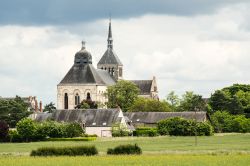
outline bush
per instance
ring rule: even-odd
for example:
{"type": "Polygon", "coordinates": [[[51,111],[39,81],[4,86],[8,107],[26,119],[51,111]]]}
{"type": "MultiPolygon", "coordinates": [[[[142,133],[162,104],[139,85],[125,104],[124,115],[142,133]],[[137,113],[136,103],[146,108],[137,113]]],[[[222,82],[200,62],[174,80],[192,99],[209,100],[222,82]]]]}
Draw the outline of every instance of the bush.
{"type": "Polygon", "coordinates": [[[184,136],[193,136],[197,133],[198,136],[206,135],[209,136],[213,134],[213,129],[211,125],[205,122],[197,122],[193,120],[187,120],[182,118],[176,117],[168,119],[164,120],[163,120],[157,123],[157,127],[158,131],[161,135],[165,135],[184,136]]]}
{"type": "Polygon", "coordinates": [[[4,121],[0,121],[0,142],[3,141],[7,141],[7,138],[9,130],[9,125],[4,121]]]}
{"type": "Polygon", "coordinates": [[[157,130],[156,128],[142,127],[138,128],[137,127],[135,131],[133,131],[133,136],[147,136],[151,137],[156,136],[158,135],[157,130]]]}
{"type": "Polygon", "coordinates": [[[116,155],[123,154],[121,155],[127,154],[125,155],[132,154],[141,154],[142,152],[141,148],[136,144],[134,145],[127,144],[129,145],[120,145],[116,147],[113,149],[109,148],[107,151],[107,154],[110,155],[116,155]]]}
{"type": "Polygon", "coordinates": [[[79,123],[73,122],[75,123],[69,123],[64,125],[64,137],[68,137],[72,138],[73,137],[77,137],[81,136],[81,135],[83,132],[83,130],[79,123]]]}
{"type": "Polygon", "coordinates": [[[23,142],[23,139],[21,135],[15,130],[10,130],[8,134],[8,138],[10,142],[23,142]]]}
{"type": "Polygon", "coordinates": [[[23,140],[27,142],[32,140],[35,132],[36,132],[36,129],[35,122],[28,118],[25,118],[23,119],[17,123],[17,131],[23,139],[23,140]]]}
{"type": "Polygon", "coordinates": [[[216,111],[211,117],[212,123],[214,127],[216,133],[217,132],[242,132],[240,133],[250,132],[250,119],[247,118],[243,115],[231,115],[230,113],[223,111],[216,111]]]}
{"type": "Polygon", "coordinates": [[[78,137],[74,138],[48,138],[47,141],[92,141],[96,140],[97,137],[78,137]]]}
{"type": "Polygon", "coordinates": [[[97,155],[98,153],[98,152],[95,146],[80,146],[78,147],[49,147],[39,148],[36,150],[32,150],[30,156],[86,156],[97,155]]]}
{"type": "Polygon", "coordinates": [[[42,122],[44,131],[48,137],[53,138],[60,138],[64,136],[65,135],[64,132],[64,128],[62,123],[60,123],[53,121],[44,121],[46,122],[42,122]]]}

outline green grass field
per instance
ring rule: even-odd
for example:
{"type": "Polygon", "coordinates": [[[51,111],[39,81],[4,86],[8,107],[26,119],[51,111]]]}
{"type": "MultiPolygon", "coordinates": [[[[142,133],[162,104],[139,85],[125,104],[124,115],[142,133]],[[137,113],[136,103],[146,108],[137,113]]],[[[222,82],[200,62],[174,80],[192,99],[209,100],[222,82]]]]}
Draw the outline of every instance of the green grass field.
{"type": "Polygon", "coordinates": [[[250,134],[229,134],[223,135],[221,134],[209,137],[198,137],[198,146],[195,146],[194,141],[194,137],[171,137],[167,136],[163,137],[137,137],[115,138],[99,138],[95,141],[84,142],[76,141],[68,141],[62,142],[58,141],[54,142],[43,142],[21,143],[4,143],[0,144],[0,165],[29,165],[35,166],[44,165],[84,165],[109,165],[117,165],[115,164],[123,165],[127,164],[134,165],[235,165],[250,165],[250,134]],[[92,157],[36,157],[36,158],[28,156],[31,150],[46,146],[77,146],[80,145],[95,145],[99,151],[99,155],[92,157]],[[116,145],[125,144],[133,144],[136,143],[142,148],[143,155],[139,156],[107,156],[106,154],[107,148],[115,147],[116,145]]]}

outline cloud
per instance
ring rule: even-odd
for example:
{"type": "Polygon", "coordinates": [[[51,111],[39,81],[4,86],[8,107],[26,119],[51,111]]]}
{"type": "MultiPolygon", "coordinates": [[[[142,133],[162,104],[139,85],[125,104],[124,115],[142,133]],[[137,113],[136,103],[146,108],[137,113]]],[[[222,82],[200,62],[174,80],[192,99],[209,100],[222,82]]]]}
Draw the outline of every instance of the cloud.
{"type": "MultiPolygon", "coordinates": [[[[113,19],[112,23],[114,42],[114,48],[124,65],[124,69],[125,79],[150,79],[155,75],[157,79],[161,98],[164,98],[170,90],[175,90],[179,95],[188,90],[194,91],[207,97],[216,89],[236,83],[249,83],[250,79],[249,71],[250,65],[250,47],[249,49],[250,39],[249,32],[244,28],[248,18],[245,6],[241,4],[226,6],[212,14],[197,15],[192,17],[157,14],[148,14],[143,16],[126,19],[113,19]]],[[[0,36],[1,40],[0,45],[0,78],[1,86],[0,88],[1,96],[13,96],[17,94],[22,96],[35,95],[45,102],[56,101],[56,86],[71,67],[73,63],[74,55],[81,47],[80,43],[82,39],[87,40],[87,49],[91,52],[95,66],[98,61],[106,50],[107,27],[107,20],[100,19],[92,22],[71,25],[49,26],[0,26],[0,36]]]]}
{"type": "Polygon", "coordinates": [[[147,14],[164,14],[182,16],[189,16],[212,13],[222,6],[238,3],[247,2],[247,0],[190,0],[186,1],[180,0],[136,0],[138,1],[130,0],[107,0],[103,1],[95,0],[63,0],[65,1],[57,0],[45,0],[41,1],[25,0],[20,1],[18,0],[10,0],[1,2],[0,11],[0,24],[5,25],[53,25],[59,25],[74,24],[82,22],[89,22],[96,20],[107,18],[110,12],[115,19],[122,18],[129,18],[138,17],[147,14]]]}

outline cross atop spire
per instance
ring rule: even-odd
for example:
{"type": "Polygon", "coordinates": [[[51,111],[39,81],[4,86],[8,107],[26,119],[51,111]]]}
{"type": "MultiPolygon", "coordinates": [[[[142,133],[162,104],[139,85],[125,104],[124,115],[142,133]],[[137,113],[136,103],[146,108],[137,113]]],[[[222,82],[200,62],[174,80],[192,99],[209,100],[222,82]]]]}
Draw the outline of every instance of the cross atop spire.
{"type": "Polygon", "coordinates": [[[109,24],[108,37],[107,42],[108,40],[108,48],[113,49],[113,40],[112,36],[111,23],[111,15],[109,19],[109,24]]]}

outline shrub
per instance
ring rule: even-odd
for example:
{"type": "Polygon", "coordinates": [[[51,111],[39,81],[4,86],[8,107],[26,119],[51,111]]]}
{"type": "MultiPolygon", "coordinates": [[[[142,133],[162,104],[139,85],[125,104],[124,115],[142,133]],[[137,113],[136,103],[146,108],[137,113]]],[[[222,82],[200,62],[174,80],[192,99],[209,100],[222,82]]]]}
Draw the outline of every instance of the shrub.
{"type": "Polygon", "coordinates": [[[9,130],[9,125],[4,121],[0,121],[0,142],[3,141],[7,141],[7,138],[9,130]]]}
{"type": "Polygon", "coordinates": [[[80,146],[78,147],[47,147],[39,148],[36,150],[32,150],[30,156],[86,156],[97,155],[98,153],[98,152],[95,146],[80,146]]]}
{"type": "Polygon", "coordinates": [[[151,137],[156,136],[158,135],[157,130],[156,128],[144,127],[139,127],[138,129],[137,127],[135,131],[133,131],[133,136],[147,136],[151,137]]]}
{"type": "Polygon", "coordinates": [[[23,140],[22,136],[15,130],[10,130],[8,134],[9,140],[11,142],[22,142],[23,140]]]}
{"type": "Polygon", "coordinates": [[[53,138],[60,138],[64,136],[65,135],[64,132],[64,128],[62,123],[60,123],[53,121],[47,121],[43,122],[43,127],[44,131],[48,137],[53,138]]]}
{"type": "Polygon", "coordinates": [[[64,137],[68,137],[72,138],[73,137],[77,137],[81,136],[81,135],[83,132],[83,130],[79,123],[73,122],[75,123],[69,123],[64,125],[64,137]]]}
{"type": "Polygon", "coordinates": [[[128,155],[129,154],[141,154],[142,152],[141,148],[136,144],[134,145],[127,144],[129,145],[120,145],[116,147],[113,149],[109,148],[107,151],[107,154],[110,155],[115,155],[124,154],[122,155],[126,154],[128,155]]]}
{"type": "Polygon", "coordinates": [[[28,142],[26,141],[31,141],[33,138],[34,134],[36,130],[35,122],[28,118],[25,118],[23,119],[17,123],[17,131],[24,140],[24,141],[28,142]]]}
{"type": "Polygon", "coordinates": [[[163,120],[157,123],[157,127],[158,131],[161,135],[165,135],[184,136],[194,136],[196,133],[200,136],[205,135],[209,136],[213,134],[213,129],[211,125],[205,122],[197,122],[193,120],[187,120],[182,118],[176,117],[168,119],[164,120],[163,120]]]}
{"type": "Polygon", "coordinates": [[[241,132],[245,133],[246,132],[250,132],[250,119],[247,118],[243,115],[232,115],[229,113],[225,111],[216,111],[211,117],[212,123],[214,127],[216,133],[217,132],[241,132]]]}

